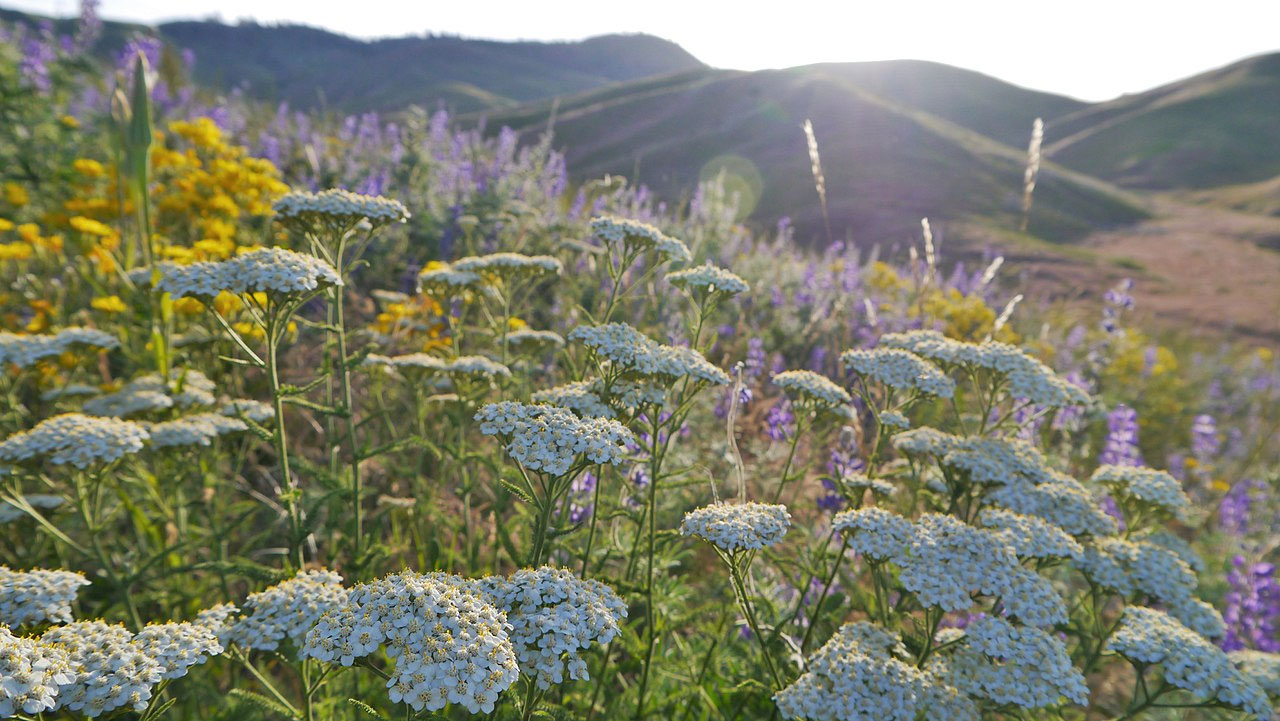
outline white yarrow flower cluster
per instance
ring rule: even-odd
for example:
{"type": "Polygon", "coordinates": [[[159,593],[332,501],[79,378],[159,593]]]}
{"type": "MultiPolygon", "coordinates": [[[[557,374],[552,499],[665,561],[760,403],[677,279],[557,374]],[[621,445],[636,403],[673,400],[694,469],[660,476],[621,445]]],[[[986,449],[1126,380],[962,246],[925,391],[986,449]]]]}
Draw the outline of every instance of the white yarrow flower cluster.
{"type": "Polygon", "coordinates": [[[11,364],[20,368],[27,368],[43,358],[59,356],[75,345],[84,345],[106,350],[118,347],[120,342],[113,336],[102,331],[88,328],[70,327],[53,334],[36,335],[18,334],[0,330],[0,366],[11,364]]]}
{"type": "Polygon", "coordinates": [[[536,391],[530,395],[532,402],[568,408],[584,418],[616,418],[616,411],[607,404],[594,392],[596,381],[573,382],[547,389],[536,391]]]}
{"type": "Polygon", "coordinates": [[[841,477],[832,479],[843,487],[857,491],[870,490],[876,494],[887,496],[894,493],[895,487],[889,482],[879,479],[873,479],[860,472],[845,472],[841,477]]]}
{"type": "Polygon", "coordinates": [[[898,637],[866,621],[844,625],[806,661],[806,671],[791,685],[775,694],[774,699],[783,718],[819,721],[978,721],[978,711],[972,702],[929,671],[919,669],[894,654],[906,655],[898,637]]]}
{"type": "Polygon", "coordinates": [[[1271,696],[1280,696],[1280,654],[1247,649],[1229,652],[1228,657],[1244,676],[1256,684],[1271,696]]]}
{"type": "Polygon", "coordinates": [[[494,277],[506,280],[513,279],[529,279],[544,275],[559,275],[563,268],[561,262],[552,256],[542,255],[531,256],[509,252],[501,252],[482,256],[470,256],[456,260],[450,265],[454,271],[477,274],[482,278],[494,277]]]}
{"type": "Polygon", "coordinates": [[[482,278],[476,273],[457,269],[449,265],[444,265],[439,267],[430,267],[421,271],[418,276],[418,286],[419,292],[448,296],[457,295],[478,285],[482,278]]]}
{"type": "Polygon", "coordinates": [[[697,537],[728,553],[734,553],[744,550],[755,550],[774,545],[782,540],[791,524],[791,517],[785,506],[778,504],[766,504],[749,502],[740,504],[718,503],[696,509],[686,514],[680,528],[681,535],[697,537]]]}
{"type": "Polygon", "coordinates": [[[513,684],[518,676],[516,653],[508,636],[504,614],[482,598],[465,579],[441,573],[423,574],[407,571],[353,587],[344,602],[333,604],[307,634],[303,654],[317,660],[349,666],[385,645],[387,654],[396,661],[387,685],[391,701],[407,703],[414,711],[436,711],[451,703],[461,704],[471,713],[491,713],[499,694],[513,684]]]}
{"type": "Polygon", "coordinates": [[[638,221],[614,217],[603,216],[593,218],[590,224],[593,235],[609,244],[621,246],[623,251],[642,252],[655,249],[665,260],[679,262],[688,262],[692,260],[692,255],[686,245],[681,241],[666,235],[652,225],[638,221]]]}
{"type": "Polygon", "coordinates": [[[20,714],[33,715],[59,708],[60,698],[75,682],[76,676],[70,662],[70,657],[65,649],[31,638],[15,636],[7,627],[0,625],[0,718],[10,718],[20,714]]]}
{"type": "Polygon", "coordinates": [[[341,189],[330,189],[318,192],[294,191],[279,198],[272,206],[281,222],[335,222],[348,225],[364,220],[375,226],[398,222],[404,222],[411,216],[404,205],[397,200],[355,193],[341,189]]]}
{"type": "Polygon", "coordinates": [[[57,465],[69,463],[81,469],[87,468],[90,464],[111,462],[141,450],[148,437],[146,430],[139,424],[114,418],[97,417],[74,413],[68,413],[45,419],[30,430],[13,434],[0,443],[0,461],[23,462],[42,457],[57,465]]]}
{"type": "Polygon", "coordinates": [[[903,333],[886,334],[879,340],[883,347],[902,349],[944,365],[964,365],[987,369],[1004,375],[1009,382],[1009,393],[1015,398],[1024,399],[1043,407],[1061,407],[1087,404],[1090,398],[1085,391],[1056,374],[1047,366],[1014,346],[992,341],[976,344],[953,340],[934,330],[916,330],[903,333]]]}
{"type": "Polygon", "coordinates": [[[536,570],[522,569],[506,577],[491,576],[476,581],[475,586],[483,598],[505,613],[509,626],[508,633],[517,656],[521,672],[534,680],[538,688],[545,689],[564,681],[566,669],[571,680],[589,680],[588,666],[580,653],[593,645],[607,644],[620,633],[619,623],[627,617],[627,606],[610,587],[593,579],[580,580],[569,570],[543,567],[536,570]]]}
{"type": "Polygon", "coordinates": [[[466,376],[490,378],[495,377],[511,377],[511,372],[507,367],[484,356],[461,356],[454,358],[443,358],[426,353],[418,352],[395,356],[387,356],[371,354],[364,359],[363,364],[371,366],[385,366],[400,369],[410,369],[423,370],[453,376],[466,376]]]}
{"type": "Polygon", "coordinates": [[[242,417],[257,423],[262,423],[274,418],[275,413],[274,408],[271,404],[251,399],[235,399],[224,402],[218,411],[221,415],[238,418],[242,417]]]}
{"type": "Polygon", "coordinates": [[[904,350],[883,348],[867,350],[846,350],[839,356],[845,367],[864,377],[896,389],[913,389],[940,398],[949,398],[954,395],[955,383],[938,368],[924,359],[904,350]]]}
{"type": "Polygon", "coordinates": [[[27,571],[14,571],[0,564],[0,623],[12,627],[46,622],[63,623],[72,621],[71,605],[75,600],[80,588],[91,583],[79,572],[60,570],[35,569],[27,571]]]}
{"type": "Polygon", "coordinates": [[[335,572],[324,570],[302,570],[290,579],[269,588],[249,595],[243,605],[248,614],[233,622],[229,637],[231,641],[246,649],[275,650],[286,637],[297,646],[301,646],[304,636],[324,613],[345,603],[349,591],[342,586],[342,577],[335,572]]]}
{"type": "Polygon", "coordinates": [[[1084,550],[1079,542],[1059,527],[1039,517],[1019,514],[1000,509],[987,508],[980,512],[979,522],[984,526],[1002,531],[1008,544],[1019,558],[1053,558],[1080,559],[1084,550]]]}
{"type": "Polygon", "coordinates": [[[913,532],[911,521],[900,515],[879,507],[867,507],[840,511],[832,520],[832,527],[848,541],[851,550],[874,561],[881,562],[899,558],[909,542],[913,532]]]}
{"type": "Polygon", "coordinates": [[[988,503],[1005,508],[1016,513],[1039,517],[1061,528],[1072,536],[1105,536],[1116,532],[1117,526],[1115,519],[1105,513],[1085,487],[1073,478],[1057,473],[1050,473],[1047,481],[1037,484],[1020,479],[990,491],[984,500],[988,503]]]}
{"type": "Polygon", "coordinates": [[[200,298],[214,297],[223,291],[238,295],[257,292],[285,295],[309,292],[325,286],[340,286],[344,284],[332,265],[312,256],[281,248],[262,248],[219,262],[198,262],[187,265],[169,265],[163,268],[163,276],[157,285],[158,290],[170,293],[174,299],[190,296],[200,298]]]}
{"type": "Polygon", "coordinates": [[[674,379],[690,377],[718,385],[727,385],[730,379],[726,373],[709,362],[695,349],[660,344],[641,333],[632,326],[621,322],[595,326],[578,326],[569,335],[569,339],[581,343],[593,351],[598,358],[608,361],[624,373],[643,378],[657,378],[674,379]]]}
{"type": "Polygon", "coordinates": [[[998,617],[984,616],[969,624],[958,650],[946,664],[948,680],[961,690],[1000,704],[1011,704],[1030,709],[1058,706],[1063,698],[1077,705],[1088,704],[1089,691],[1082,673],[1073,665],[1064,643],[1040,629],[1015,626],[998,617]]]}
{"type": "Polygon", "coordinates": [[[713,265],[709,261],[703,265],[667,274],[666,279],[670,284],[694,292],[709,295],[715,294],[729,296],[748,292],[751,288],[746,281],[731,272],[713,265]]]}
{"type": "Polygon", "coordinates": [[[539,349],[546,348],[560,348],[565,346],[565,339],[560,335],[553,331],[523,328],[518,330],[507,332],[506,342],[510,347],[539,349]]]}
{"type": "Polygon", "coordinates": [[[812,403],[819,409],[851,420],[854,415],[851,405],[853,400],[849,393],[825,376],[809,370],[789,370],[772,375],[772,382],[799,401],[812,403]]]}
{"type": "Polygon", "coordinates": [[[116,391],[86,401],[82,407],[84,413],[97,416],[124,417],[147,411],[168,409],[175,406],[184,408],[213,405],[216,401],[214,394],[216,385],[200,371],[192,369],[174,369],[171,373],[171,379],[167,384],[159,374],[152,373],[135,378],[116,391]]]}
{"type": "Polygon", "coordinates": [[[632,433],[617,421],[601,418],[580,418],[568,409],[554,406],[528,405],[511,401],[486,404],[475,416],[483,434],[499,436],[506,441],[506,449],[510,456],[526,468],[554,476],[562,475],[569,471],[581,455],[594,464],[620,464],[626,459],[626,444],[635,442],[632,433]]]}
{"type": "Polygon", "coordinates": [[[1110,489],[1122,504],[1129,499],[1161,510],[1183,520],[1190,507],[1190,501],[1178,480],[1165,471],[1142,467],[1105,465],[1098,468],[1092,476],[1091,480],[1110,489]]]}
{"type": "Polygon", "coordinates": [[[163,678],[170,680],[184,677],[191,666],[203,664],[211,657],[221,654],[224,650],[216,629],[198,622],[171,622],[148,625],[134,636],[134,642],[144,653],[157,661],[163,669],[163,678]]]}
{"type": "Polygon", "coordinates": [[[136,642],[132,633],[120,625],[110,625],[102,621],[77,621],[69,624],[50,628],[40,637],[43,643],[56,645],[66,650],[75,676],[74,682],[62,690],[57,697],[58,706],[93,718],[127,706],[140,713],[148,707],[154,687],[164,679],[165,669],[136,642]]]}
{"type": "Polygon", "coordinates": [[[1245,710],[1261,719],[1270,718],[1271,706],[1265,691],[1237,668],[1223,651],[1199,634],[1187,628],[1162,611],[1138,606],[1125,607],[1118,630],[1108,642],[1106,648],[1120,654],[1133,661],[1149,665],[1160,663],[1165,681],[1201,697],[1214,700],[1245,710]]]}
{"type": "Polygon", "coordinates": [[[214,439],[224,434],[248,430],[247,424],[236,418],[214,413],[199,413],[168,421],[146,425],[154,448],[189,446],[209,446],[214,439]]]}

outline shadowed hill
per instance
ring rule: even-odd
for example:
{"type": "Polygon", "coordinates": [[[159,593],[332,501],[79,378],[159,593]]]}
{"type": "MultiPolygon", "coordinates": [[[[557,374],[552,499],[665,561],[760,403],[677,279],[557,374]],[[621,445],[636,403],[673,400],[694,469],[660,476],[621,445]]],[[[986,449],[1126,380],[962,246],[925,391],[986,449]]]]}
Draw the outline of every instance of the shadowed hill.
{"type": "Polygon", "coordinates": [[[1095,105],[1047,122],[1045,155],[1053,161],[1125,186],[1150,189],[1199,188],[1259,182],[1280,174],[1280,53],[1251,58],[1142,93],[1095,105]]]}
{"type": "MultiPolygon", "coordinates": [[[[787,214],[802,230],[802,236],[817,238],[822,226],[801,125],[807,117],[813,120],[824,168],[834,232],[877,242],[913,236],[923,215],[941,222],[979,219],[1009,228],[1017,227],[1025,153],[926,112],[900,105],[868,92],[840,66],[813,66],[779,71],[744,72],[708,70],[683,73],[588,93],[560,102],[553,127],[557,146],[565,149],[570,170],[579,179],[617,173],[647,184],[662,195],[677,196],[700,179],[723,168],[734,186],[752,196],[755,218],[767,223],[787,214]]],[[[1134,200],[1102,183],[1050,165],[1043,170],[1030,232],[1053,241],[1072,240],[1096,228],[1120,225],[1145,216],[1134,200]]],[[[509,124],[533,137],[544,129],[552,107],[547,104],[490,117],[491,125],[509,124]]]]}
{"type": "Polygon", "coordinates": [[[177,45],[196,52],[196,77],[202,83],[224,89],[246,83],[251,97],[287,101],[296,107],[315,107],[322,104],[351,112],[400,109],[412,104],[432,104],[442,101],[460,112],[514,106],[520,102],[582,91],[652,75],[703,67],[702,63],[675,44],[649,35],[610,35],[563,43],[504,42],[445,37],[408,37],[363,41],[309,27],[288,25],[271,26],[243,23],[234,26],[208,22],[174,22],[159,26],[162,36],[177,45]]]}

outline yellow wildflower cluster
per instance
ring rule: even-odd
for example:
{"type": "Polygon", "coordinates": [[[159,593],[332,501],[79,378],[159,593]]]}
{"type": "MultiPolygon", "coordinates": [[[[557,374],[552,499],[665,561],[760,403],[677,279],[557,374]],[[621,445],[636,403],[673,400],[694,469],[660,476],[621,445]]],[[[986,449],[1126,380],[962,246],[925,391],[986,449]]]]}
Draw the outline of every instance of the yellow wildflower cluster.
{"type": "Polygon", "coordinates": [[[168,143],[160,132],[151,157],[156,182],[153,188],[157,231],[168,243],[164,251],[166,258],[179,262],[227,259],[241,247],[258,245],[262,236],[252,237],[245,225],[246,219],[259,218],[258,230],[264,230],[274,201],[289,190],[270,161],[249,156],[245,148],[228,143],[215,123],[206,117],[170,123],[168,143]]]}
{"type": "MultiPolygon", "coordinates": [[[[963,294],[955,288],[940,289],[935,284],[917,288],[909,278],[905,278],[887,263],[876,261],[870,267],[865,281],[869,287],[891,301],[881,306],[883,312],[895,312],[893,301],[902,303],[907,317],[923,319],[927,328],[936,325],[947,337],[970,342],[981,342],[991,335],[999,312],[988,305],[981,296],[963,294]]],[[[1006,324],[994,334],[994,340],[1016,344],[1020,337],[1006,324]]]]}
{"type": "Polygon", "coordinates": [[[444,309],[436,300],[424,293],[400,300],[385,302],[383,307],[370,324],[369,331],[394,343],[399,342],[424,352],[451,347],[451,340],[448,335],[444,309]]]}

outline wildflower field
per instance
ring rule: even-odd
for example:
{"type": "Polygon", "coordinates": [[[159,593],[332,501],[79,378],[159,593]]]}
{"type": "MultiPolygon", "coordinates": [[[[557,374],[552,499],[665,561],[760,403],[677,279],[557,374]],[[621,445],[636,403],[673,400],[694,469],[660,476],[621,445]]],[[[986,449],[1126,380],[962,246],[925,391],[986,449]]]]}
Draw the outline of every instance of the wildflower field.
{"type": "Polygon", "coordinates": [[[712,181],[672,206],[615,177],[574,186],[550,137],[530,143],[459,126],[444,112],[346,118],[202,96],[186,81],[189,58],[139,37],[108,67],[85,53],[96,27],[90,14],[73,37],[8,26],[0,50],[0,718],[167,719],[759,719],[864,720],[1271,718],[1280,687],[1280,590],[1274,570],[1280,440],[1280,363],[1265,346],[1172,337],[1142,326],[1124,283],[1091,308],[1027,303],[1000,256],[967,265],[940,255],[927,220],[907,259],[867,241],[803,248],[785,221],[766,234],[736,222],[735,198],[712,181]]]}

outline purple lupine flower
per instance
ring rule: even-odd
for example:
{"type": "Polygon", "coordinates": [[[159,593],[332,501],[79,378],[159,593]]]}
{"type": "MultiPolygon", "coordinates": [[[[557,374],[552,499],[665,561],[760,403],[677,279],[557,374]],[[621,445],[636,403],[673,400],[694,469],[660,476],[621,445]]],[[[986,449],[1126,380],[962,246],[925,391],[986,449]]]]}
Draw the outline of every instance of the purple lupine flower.
{"type": "Polygon", "coordinates": [[[808,363],[808,368],[813,371],[818,372],[823,372],[826,366],[828,352],[824,346],[818,345],[812,349],[808,363]]]}
{"type": "Polygon", "coordinates": [[[785,295],[780,287],[776,286],[771,290],[771,303],[774,308],[782,308],[786,303],[785,295]]]}
{"type": "Polygon", "coordinates": [[[1129,293],[1133,284],[1131,279],[1126,278],[1113,288],[1104,293],[1104,302],[1102,328],[1108,333],[1113,333],[1119,330],[1119,318],[1125,310],[1131,310],[1135,305],[1133,297],[1129,293]]]}
{"type": "Polygon", "coordinates": [[[771,440],[780,441],[789,439],[794,431],[795,417],[791,410],[790,402],[785,398],[767,411],[766,418],[767,427],[766,434],[771,440]]]}
{"type": "Polygon", "coordinates": [[[1228,629],[1221,645],[1224,650],[1231,651],[1249,648],[1272,653],[1280,651],[1280,585],[1275,577],[1275,568],[1273,564],[1261,562],[1250,563],[1242,556],[1238,555],[1232,558],[1232,568],[1226,576],[1231,589],[1225,596],[1223,617],[1228,629]]]}
{"type": "Polygon", "coordinates": [[[744,377],[751,379],[759,378],[764,371],[767,360],[763,339],[756,337],[749,339],[747,352],[744,367],[744,377]]]}
{"type": "Polygon", "coordinates": [[[1200,414],[1195,417],[1191,430],[1192,452],[1198,461],[1205,462],[1216,456],[1220,448],[1220,442],[1214,417],[1208,414],[1200,414]]]}
{"type": "Polygon", "coordinates": [[[578,524],[591,517],[595,507],[591,502],[592,496],[597,487],[598,479],[594,474],[588,471],[582,474],[571,482],[570,493],[569,519],[571,523],[578,524]]]}
{"type": "MultiPolygon", "coordinates": [[[[723,391],[714,409],[715,416],[722,421],[727,419],[730,403],[732,396],[732,389],[728,389],[723,391]]],[[[749,404],[753,397],[753,393],[749,387],[744,386],[739,390],[738,403],[739,409],[745,409],[749,404]]]]}
{"type": "Polygon", "coordinates": [[[79,17],[75,36],[72,45],[71,52],[77,55],[85,54],[93,48],[101,34],[103,27],[103,23],[98,13],[101,0],[81,0],[79,17]]]}
{"type": "Polygon", "coordinates": [[[1107,415],[1108,432],[1099,461],[1102,465],[1145,466],[1138,444],[1139,425],[1136,411],[1121,402],[1107,415]]]}
{"type": "Polygon", "coordinates": [[[1221,530],[1236,537],[1244,537],[1256,530],[1253,523],[1252,510],[1256,503],[1264,498],[1268,487],[1266,483],[1253,479],[1243,479],[1234,484],[1221,500],[1218,511],[1218,525],[1221,530]]]}
{"type": "MultiPolygon", "coordinates": [[[[1055,415],[1051,427],[1056,430],[1074,431],[1078,429],[1085,414],[1085,408],[1081,406],[1067,406],[1059,409],[1055,415]]],[[[1064,375],[1065,380],[1087,392],[1091,392],[1091,384],[1083,377],[1079,371],[1073,370],[1064,375]]]]}
{"type": "Polygon", "coordinates": [[[28,36],[23,43],[23,55],[19,65],[20,72],[24,81],[40,93],[48,93],[52,87],[52,83],[49,66],[57,60],[56,49],[48,37],[28,36]]]}

